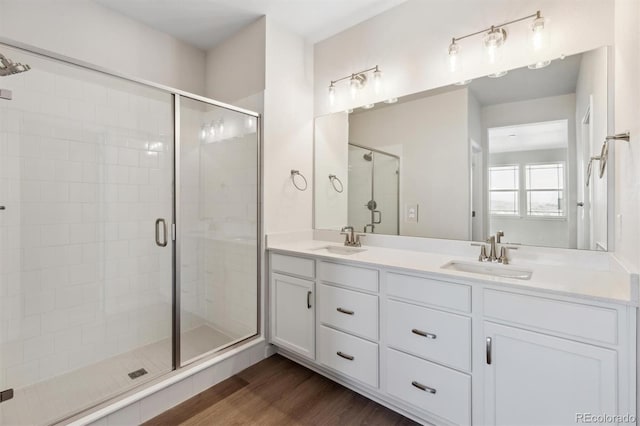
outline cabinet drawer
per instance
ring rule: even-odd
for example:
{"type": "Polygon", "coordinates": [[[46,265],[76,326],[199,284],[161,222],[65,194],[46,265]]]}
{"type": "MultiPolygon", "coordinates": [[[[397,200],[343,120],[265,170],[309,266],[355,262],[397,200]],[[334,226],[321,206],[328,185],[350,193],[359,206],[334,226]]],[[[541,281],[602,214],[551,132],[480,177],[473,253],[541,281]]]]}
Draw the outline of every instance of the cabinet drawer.
{"type": "Polygon", "coordinates": [[[470,425],[471,399],[471,380],[469,376],[392,349],[387,349],[387,366],[386,370],[387,392],[391,395],[423,411],[429,412],[456,424],[463,425],[470,425]]]}
{"type": "Polygon", "coordinates": [[[318,346],[318,361],[322,364],[372,387],[378,388],[378,345],[356,337],[332,329],[325,326],[319,326],[317,348],[318,346]]]}
{"type": "Polygon", "coordinates": [[[516,324],[533,327],[537,329],[559,333],[574,337],[590,339],[597,341],[613,344],[617,344],[617,314],[616,310],[532,296],[492,290],[484,290],[484,317],[504,320],[516,324]]]}
{"type": "Polygon", "coordinates": [[[387,273],[387,293],[392,296],[440,307],[447,308],[463,312],[471,312],[471,288],[466,285],[436,280],[428,278],[418,277],[394,273],[387,273]]]}
{"type": "Polygon", "coordinates": [[[369,339],[374,340],[378,340],[378,296],[371,295],[335,287],[324,284],[319,284],[317,290],[317,309],[320,322],[369,339]]]}
{"type": "Polygon", "coordinates": [[[470,371],[471,363],[471,319],[458,315],[443,312],[395,301],[388,301],[387,340],[389,345],[406,351],[418,356],[458,368],[470,371]]]}
{"type": "Polygon", "coordinates": [[[321,280],[332,283],[339,284],[362,290],[374,292],[378,292],[378,271],[376,270],[350,266],[326,262],[319,262],[318,276],[321,280]]]}
{"type": "Polygon", "coordinates": [[[284,255],[273,253],[271,256],[271,271],[294,275],[307,278],[314,278],[315,274],[315,260],[297,257],[284,255]]]}

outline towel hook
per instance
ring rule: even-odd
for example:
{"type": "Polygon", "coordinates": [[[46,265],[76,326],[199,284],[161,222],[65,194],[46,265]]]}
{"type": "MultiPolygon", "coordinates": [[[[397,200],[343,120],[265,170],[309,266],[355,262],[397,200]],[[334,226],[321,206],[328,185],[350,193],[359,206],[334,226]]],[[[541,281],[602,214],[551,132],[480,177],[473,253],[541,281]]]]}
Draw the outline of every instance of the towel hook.
{"type": "Polygon", "coordinates": [[[334,190],[339,193],[342,193],[344,189],[343,185],[341,181],[336,175],[331,174],[327,176],[329,177],[329,179],[334,190]],[[339,190],[336,186],[336,182],[340,183],[339,184],[340,189],[339,190]]]}
{"type": "Polygon", "coordinates": [[[299,190],[301,191],[305,191],[306,190],[308,186],[307,179],[297,170],[292,169],[290,174],[293,185],[299,190]],[[300,176],[304,182],[304,187],[299,186],[296,182],[295,178],[297,177],[295,176],[300,176]]]}

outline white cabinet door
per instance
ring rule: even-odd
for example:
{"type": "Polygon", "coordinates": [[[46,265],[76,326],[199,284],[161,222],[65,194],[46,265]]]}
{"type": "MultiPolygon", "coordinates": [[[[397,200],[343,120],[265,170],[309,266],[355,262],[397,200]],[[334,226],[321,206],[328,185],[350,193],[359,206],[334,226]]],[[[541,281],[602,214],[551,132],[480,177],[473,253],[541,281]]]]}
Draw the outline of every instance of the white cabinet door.
{"type": "Polygon", "coordinates": [[[608,414],[617,415],[616,351],[507,326],[484,322],[485,344],[484,352],[485,364],[485,425],[575,425],[578,414],[587,413],[595,415],[608,414]]]}
{"type": "Polygon", "coordinates": [[[315,359],[315,317],[314,282],[278,274],[272,272],[270,285],[271,309],[271,342],[311,359],[315,359]]]}

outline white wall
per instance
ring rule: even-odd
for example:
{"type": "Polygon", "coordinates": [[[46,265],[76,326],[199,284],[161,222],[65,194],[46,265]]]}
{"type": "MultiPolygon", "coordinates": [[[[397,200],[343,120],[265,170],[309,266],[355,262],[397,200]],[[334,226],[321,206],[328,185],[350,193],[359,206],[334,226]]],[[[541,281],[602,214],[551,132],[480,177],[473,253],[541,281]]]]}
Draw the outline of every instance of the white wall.
{"type": "Polygon", "coordinates": [[[355,144],[384,150],[387,145],[402,144],[401,181],[401,235],[457,239],[469,239],[470,194],[469,156],[467,113],[468,107],[467,88],[457,90],[387,107],[350,115],[349,141],[355,144]],[[419,204],[419,222],[406,222],[402,210],[406,204],[419,204]]]}
{"type": "Polygon", "coordinates": [[[615,253],[630,269],[638,271],[640,267],[640,118],[640,57],[640,2],[633,0],[615,0],[615,8],[615,126],[614,132],[631,131],[631,143],[619,142],[615,143],[616,220],[615,253]]]}
{"type": "Polygon", "coordinates": [[[29,0],[0,0],[0,36],[31,45],[94,64],[129,75],[199,94],[204,94],[205,56],[203,51],[88,0],[61,0],[51,1],[29,0]]]}
{"type": "MultiPolygon", "coordinates": [[[[566,119],[568,123],[568,138],[567,179],[568,197],[566,201],[568,212],[568,226],[569,248],[576,248],[576,187],[577,183],[575,169],[575,142],[576,138],[575,121],[575,94],[570,94],[488,106],[482,108],[484,146],[488,146],[487,136],[489,128],[566,119]]],[[[504,240],[511,241],[507,234],[504,240]]]]}
{"type": "MultiPolygon", "coordinates": [[[[314,194],[315,198],[315,229],[339,229],[348,223],[349,166],[348,161],[349,115],[343,112],[320,117],[315,120],[315,174],[314,178],[315,188],[314,194]],[[333,174],[342,182],[342,192],[338,193],[327,176],[333,174]]],[[[340,184],[335,181],[335,186],[340,190],[340,184]]]]}
{"type": "MultiPolygon", "coordinates": [[[[504,48],[502,64],[495,67],[489,66],[483,56],[480,36],[460,42],[464,57],[464,73],[453,75],[447,70],[446,51],[452,37],[474,32],[491,25],[534,13],[538,9],[551,20],[548,27],[551,38],[550,48],[543,55],[550,58],[577,53],[613,43],[613,3],[609,0],[562,1],[554,0],[498,0],[482,3],[464,0],[451,1],[437,0],[410,0],[405,3],[315,45],[315,113],[320,116],[330,111],[327,90],[330,81],[377,64],[383,69],[386,89],[380,96],[361,97],[355,102],[360,105],[393,96],[401,96],[449,84],[463,79],[482,76],[499,69],[512,69],[528,65],[537,59],[528,47],[528,24],[524,22],[509,27],[509,38],[504,48]]],[[[347,104],[338,101],[334,110],[344,110],[347,104]]],[[[347,83],[341,83],[338,90],[347,92],[347,83]]]]}
{"type": "Polygon", "coordinates": [[[265,36],[266,18],[263,17],[239,31],[239,32],[206,52],[206,96],[220,101],[234,104],[237,101],[264,91],[265,85],[265,36]]]}
{"type": "Polygon", "coordinates": [[[308,229],[312,228],[313,160],[313,49],[302,38],[281,27],[267,17],[266,28],[266,59],[264,133],[264,232],[269,233],[308,229]],[[290,177],[291,169],[299,170],[307,178],[309,185],[306,191],[302,192],[293,187],[290,177]]]}

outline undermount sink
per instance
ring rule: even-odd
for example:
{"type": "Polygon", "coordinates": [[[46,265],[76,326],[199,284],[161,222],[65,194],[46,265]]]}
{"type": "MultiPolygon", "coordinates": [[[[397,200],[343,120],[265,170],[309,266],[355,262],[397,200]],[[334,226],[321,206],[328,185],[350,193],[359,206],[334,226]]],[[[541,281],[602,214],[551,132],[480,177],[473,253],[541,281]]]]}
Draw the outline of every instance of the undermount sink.
{"type": "Polygon", "coordinates": [[[312,249],[313,251],[322,252],[327,252],[332,254],[343,255],[351,255],[363,252],[367,250],[366,248],[356,247],[342,246],[338,246],[333,245],[317,248],[312,249]]]}
{"type": "Polygon", "coordinates": [[[533,273],[531,270],[519,269],[504,265],[479,262],[474,263],[470,262],[451,261],[440,268],[459,271],[505,278],[510,278],[524,280],[530,280],[533,273]]]}

